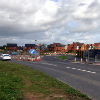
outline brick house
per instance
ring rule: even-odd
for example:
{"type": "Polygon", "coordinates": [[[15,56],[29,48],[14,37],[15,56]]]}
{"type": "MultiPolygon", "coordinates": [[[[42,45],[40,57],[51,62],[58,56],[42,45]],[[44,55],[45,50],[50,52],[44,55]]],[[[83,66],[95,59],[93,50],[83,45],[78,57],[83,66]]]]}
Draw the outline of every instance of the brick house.
{"type": "Polygon", "coordinates": [[[100,43],[94,43],[94,44],[93,48],[96,49],[100,50],[100,43]]]}
{"type": "Polygon", "coordinates": [[[68,44],[67,47],[68,52],[72,52],[72,44],[68,44]]]}
{"type": "Polygon", "coordinates": [[[49,51],[58,52],[65,52],[65,49],[63,45],[59,43],[52,43],[54,44],[50,44],[48,47],[49,51]]]}
{"type": "Polygon", "coordinates": [[[18,49],[18,48],[17,44],[11,43],[7,43],[6,50],[11,51],[12,50],[13,51],[17,51],[18,49]]]}
{"type": "Polygon", "coordinates": [[[68,51],[73,52],[77,52],[75,51],[81,50],[81,46],[85,44],[84,43],[76,42],[71,43],[73,44],[68,44],[68,51]]]}
{"type": "Polygon", "coordinates": [[[81,46],[79,50],[81,51],[85,51],[86,49],[86,44],[85,44],[81,45],[81,46]]]}
{"type": "Polygon", "coordinates": [[[25,44],[25,49],[23,50],[27,51],[31,49],[36,49],[36,45],[34,44],[25,44]]]}
{"type": "Polygon", "coordinates": [[[85,50],[95,49],[94,46],[94,44],[86,44],[86,49],[85,50]]]}

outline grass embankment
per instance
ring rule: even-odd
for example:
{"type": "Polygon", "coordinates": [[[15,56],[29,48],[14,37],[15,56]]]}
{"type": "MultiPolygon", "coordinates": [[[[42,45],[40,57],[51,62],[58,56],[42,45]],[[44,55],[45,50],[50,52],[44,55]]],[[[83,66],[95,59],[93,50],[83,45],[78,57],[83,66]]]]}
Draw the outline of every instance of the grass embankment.
{"type": "Polygon", "coordinates": [[[67,58],[71,55],[62,55],[57,57],[59,59],[69,59],[67,58]]]}
{"type": "Polygon", "coordinates": [[[22,65],[12,63],[8,62],[4,62],[0,61],[0,100],[92,100],[88,98],[89,97],[85,95],[74,89],[73,89],[67,85],[57,80],[56,79],[44,74],[44,73],[38,71],[28,67],[26,67],[22,65]]]}

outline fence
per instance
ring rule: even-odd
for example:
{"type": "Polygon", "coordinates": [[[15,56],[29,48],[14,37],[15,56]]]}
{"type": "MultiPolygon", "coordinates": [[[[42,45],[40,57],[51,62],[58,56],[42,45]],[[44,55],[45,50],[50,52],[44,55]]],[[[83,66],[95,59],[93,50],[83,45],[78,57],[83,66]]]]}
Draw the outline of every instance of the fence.
{"type": "Polygon", "coordinates": [[[96,54],[98,55],[95,55],[95,62],[99,63],[98,62],[100,63],[100,54],[96,54]]]}

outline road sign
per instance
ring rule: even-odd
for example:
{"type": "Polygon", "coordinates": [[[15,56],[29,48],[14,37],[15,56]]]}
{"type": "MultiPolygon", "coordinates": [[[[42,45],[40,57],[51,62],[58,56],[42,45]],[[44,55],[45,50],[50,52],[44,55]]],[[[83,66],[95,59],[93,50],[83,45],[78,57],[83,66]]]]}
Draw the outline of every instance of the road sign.
{"type": "Polygon", "coordinates": [[[30,49],[29,52],[31,54],[36,54],[36,50],[34,49],[30,49]]]}

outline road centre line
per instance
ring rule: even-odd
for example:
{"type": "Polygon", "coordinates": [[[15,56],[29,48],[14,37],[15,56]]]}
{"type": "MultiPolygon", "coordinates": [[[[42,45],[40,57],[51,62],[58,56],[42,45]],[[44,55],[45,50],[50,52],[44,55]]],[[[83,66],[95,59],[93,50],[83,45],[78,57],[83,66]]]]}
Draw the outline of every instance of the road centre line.
{"type": "Polygon", "coordinates": [[[71,69],[75,69],[77,68],[73,68],[71,69]]]}
{"type": "Polygon", "coordinates": [[[97,72],[90,72],[94,74],[97,72]]]}
{"type": "Polygon", "coordinates": [[[83,70],[81,71],[85,71],[87,70],[83,70]]]}
{"type": "Polygon", "coordinates": [[[71,67],[67,67],[65,68],[69,68],[71,67]]]}
{"type": "Polygon", "coordinates": [[[83,70],[81,69],[76,69],[79,70],[83,70]]]}
{"type": "Polygon", "coordinates": [[[73,69],[74,70],[75,69],[81,71],[90,73],[95,74],[96,72],[89,71],[81,69],[74,68],[68,67],[65,68],[69,69],[73,69]]]}
{"type": "Polygon", "coordinates": [[[57,66],[57,65],[46,63],[41,63],[43,64],[50,65],[57,66]]]}
{"type": "Polygon", "coordinates": [[[86,72],[90,72],[92,71],[88,71],[86,72]]]}

